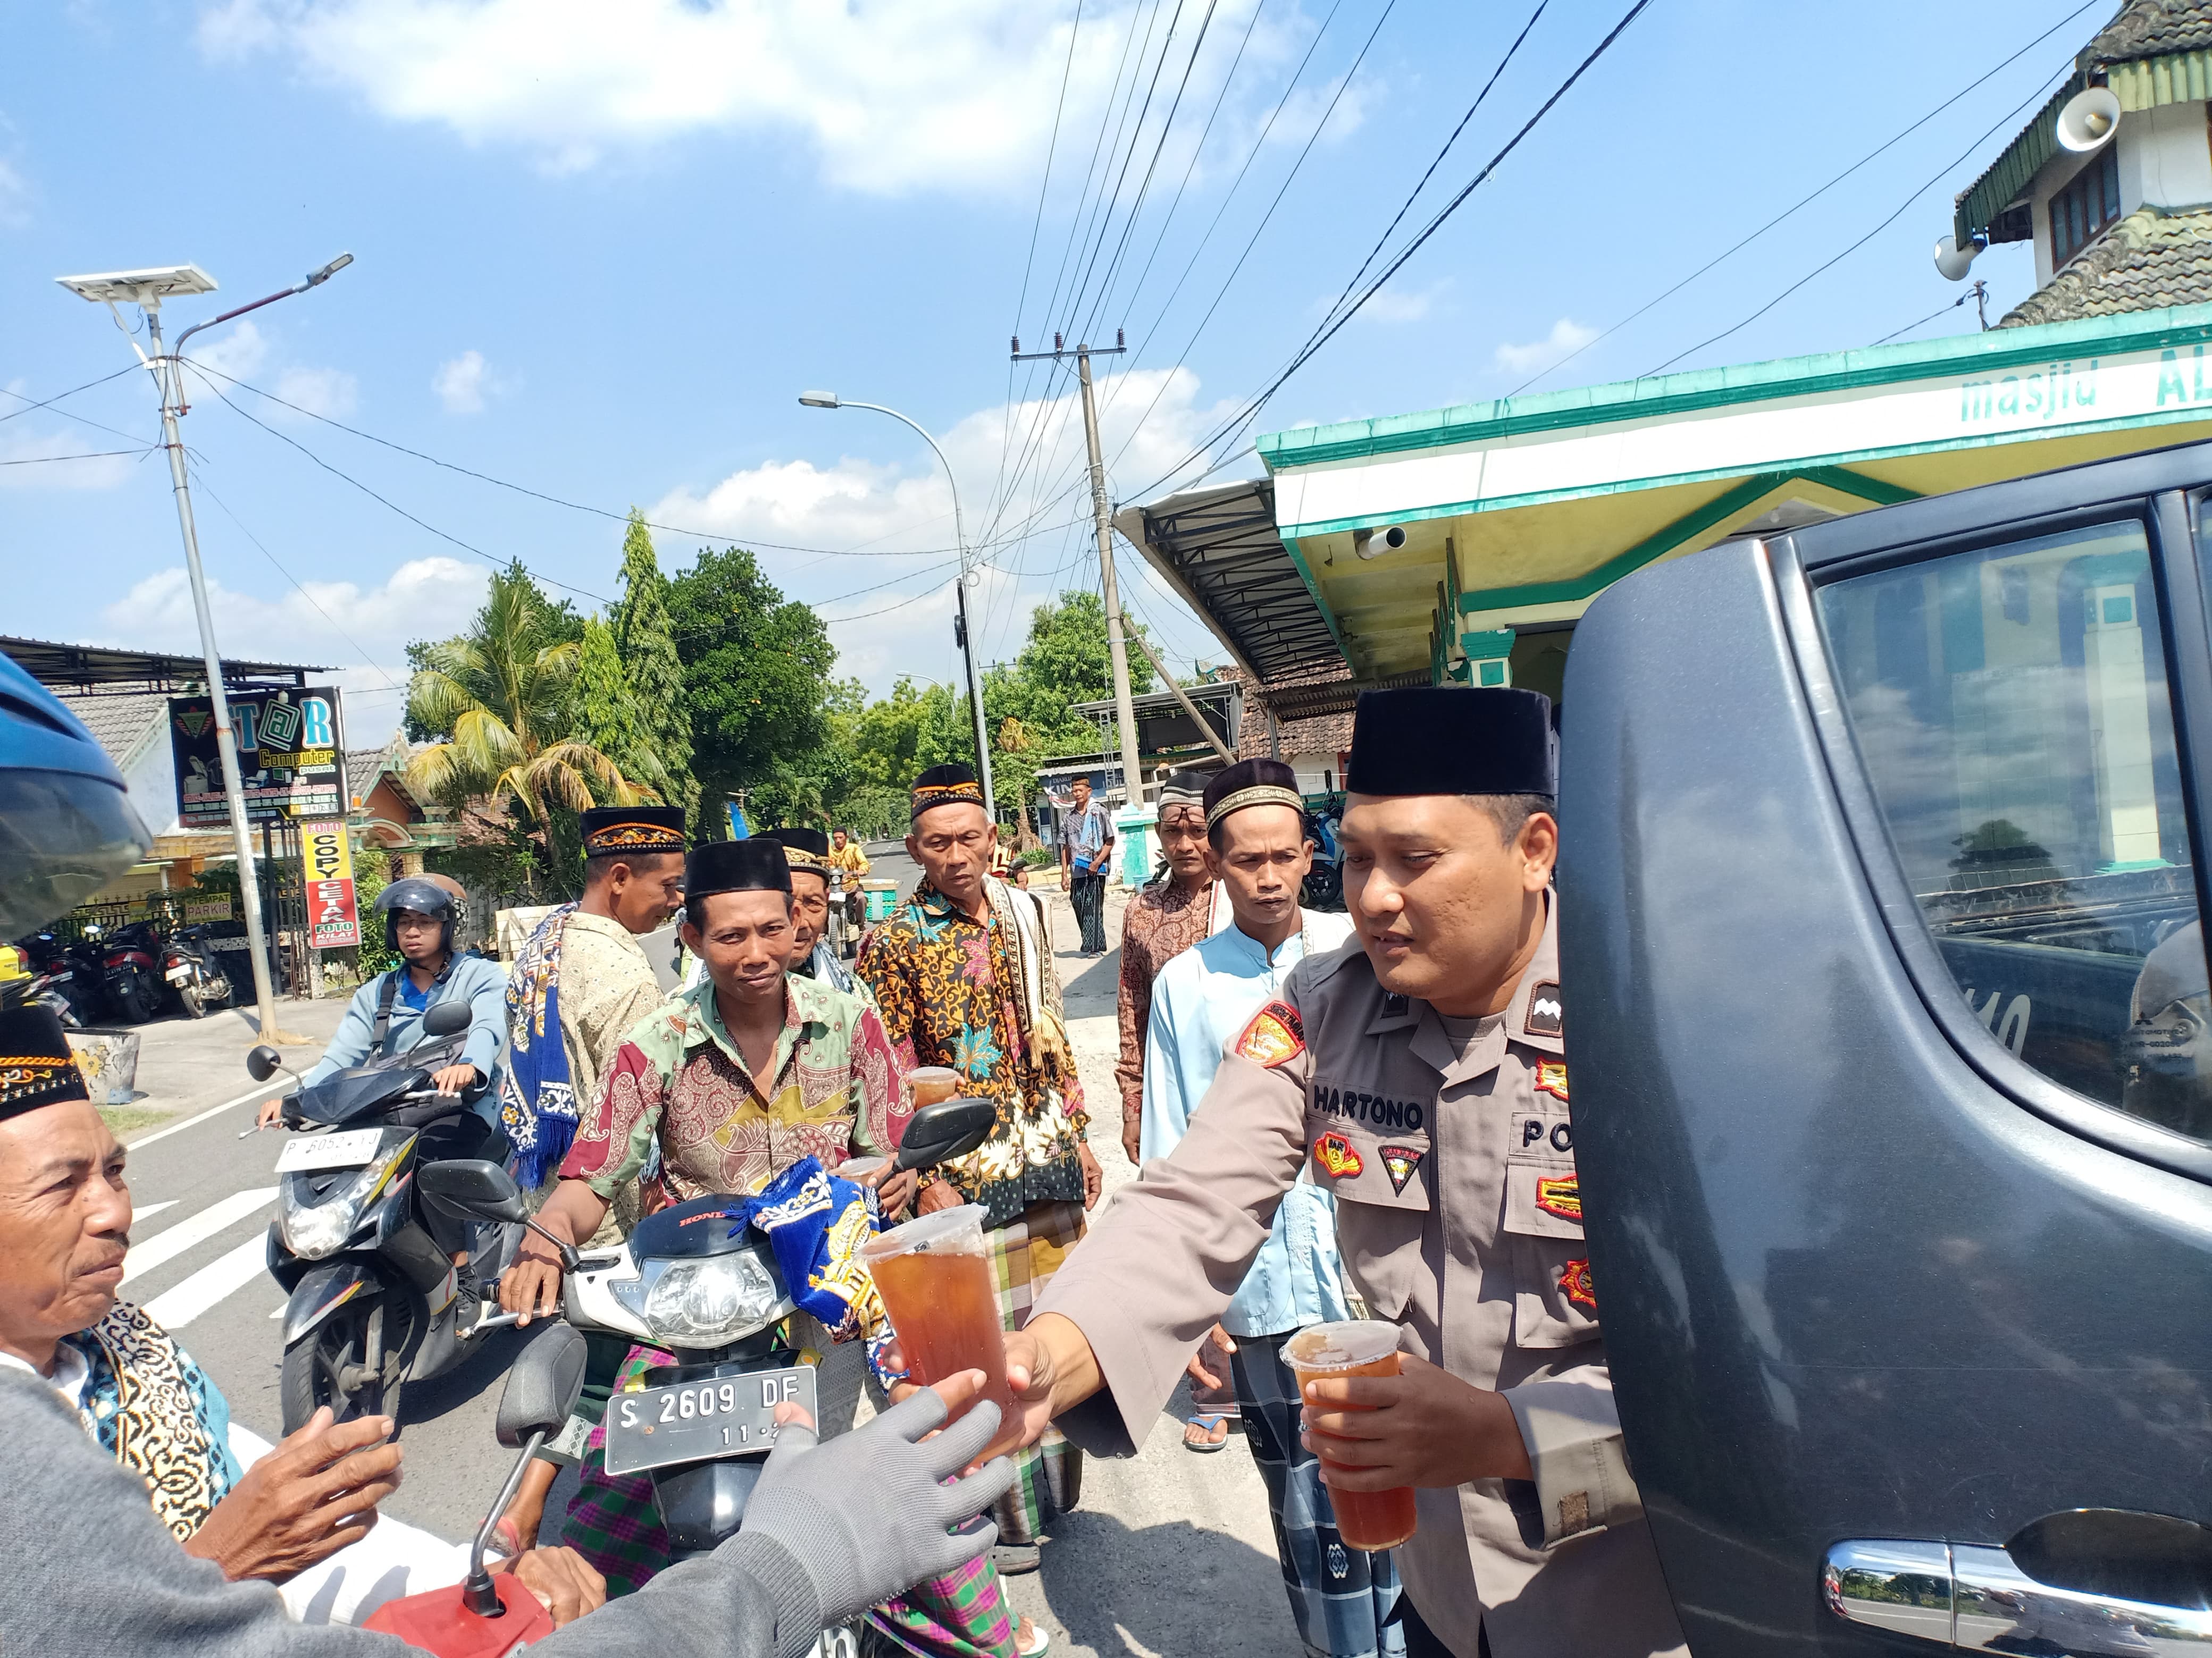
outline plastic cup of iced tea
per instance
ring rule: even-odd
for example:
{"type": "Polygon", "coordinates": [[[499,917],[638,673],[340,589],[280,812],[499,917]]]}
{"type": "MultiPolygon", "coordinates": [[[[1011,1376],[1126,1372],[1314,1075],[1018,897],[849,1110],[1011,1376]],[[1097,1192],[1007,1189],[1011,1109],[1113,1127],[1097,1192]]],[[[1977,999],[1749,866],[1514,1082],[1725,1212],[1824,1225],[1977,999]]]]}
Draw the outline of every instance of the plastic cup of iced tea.
{"type": "MultiPolygon", "coordinates": [[[[1296,1333],[1284,1347],[1284,1356],[1297,1376],[1302,1396],[1306,1382],[1328,1377],[1401,1375],[1398,1327],[1380,1321],[1350,1321],[1310,1327],[1296,1333]]],[[[1339,1489],[1334,1474],[1343,1471],[1320,1455],[1322,1478],[1328,1485],[1339,1533],[1346,1547],[1371,1552],[1395,1547],[1407,1540],[1416,1530],[1415,1490],[1410,1486],[1376,1491],[1339,1489]]],[[[1347,1405],[1331,1408],[1357,1410],[1374,1407],[1347,1405]]]]}
{"type": "Polygon", "coordinates": [[[978,1461],[1012,1448],[1019,1437],[1006,1376],[1004,1334],[988,1244],[981,1224],[988,1212],[983,1206],[969,1204],[930,1213],[882,1233],[862,1246],[861,1257],[870,1271],[906,1361],[908,1380],[928,1385],[969,1370],[981,1370],[987,1379],[981,1396],[998,1403],[1002,1430],[978,1461]]]}
{"type": "Polygon", "coordinates": [[[837,1176],[862,1187],[866,1203],[872,1216],[881,1217],[877,1187],[890,1172],[891,1159],[881,1157],[866,1157],[857,1158],[849,1158],[833,1171],[837,1176]]]}
{"type": "Polygon", "coordinates": [[[959,1074],[950,1068],[939,1066],[920,1066],[909,1072],[908,1078],[914,1108],[918,1110],[925,1106],[955,1097],[960,1090],[962,1078],[959,1074]]]}

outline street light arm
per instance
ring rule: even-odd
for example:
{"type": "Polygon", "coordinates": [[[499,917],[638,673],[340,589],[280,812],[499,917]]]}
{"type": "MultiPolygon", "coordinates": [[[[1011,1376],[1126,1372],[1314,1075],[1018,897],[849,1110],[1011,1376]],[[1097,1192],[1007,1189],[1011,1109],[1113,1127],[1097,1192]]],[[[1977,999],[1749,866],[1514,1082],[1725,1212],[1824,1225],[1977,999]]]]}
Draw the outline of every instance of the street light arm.
{"type": "Polygon", "coordinates": [[[866,410],[882,413],[905,424],[919,434],[932,449],[946,474],[952,497],[956,529],[956,542],[963,581],[967,573],[968,561],[956,475],[948,459],[933,435],[918,422],[893,409],[885,406],[841,398],[837,406],[866,410]]]}
{"type": "Polygon", "coordinates": [[[185,343],[192,335],[204,329],[220,325],[286,298],[305,292],[327,280],[334,273],[353,261],[353,255],[345,252],[290,287],[193,325],[178,336],[172,349],[172,354],[180,355],[185,343]]]}

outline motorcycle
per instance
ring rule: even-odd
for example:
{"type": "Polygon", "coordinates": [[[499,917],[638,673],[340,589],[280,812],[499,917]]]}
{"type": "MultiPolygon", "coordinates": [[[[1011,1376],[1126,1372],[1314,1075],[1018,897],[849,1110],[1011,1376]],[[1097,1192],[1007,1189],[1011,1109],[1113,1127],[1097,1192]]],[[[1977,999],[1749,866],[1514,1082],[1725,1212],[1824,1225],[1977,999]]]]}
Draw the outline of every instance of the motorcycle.
{"type": "MultiPolygon", "coordinates": [[[[713,1194],[667,1207],[641,1221],[617,1250],[583,1254],[532,1221],[514,1179],[494,1161],[452,1161],[423,1170],[420,1181],[428,1202],[453,1216],[525,1226],[556,1248],[562,1261],[562,1315],[571,1327],[613,1333],[674,1353],[679,1363],[647,1370],[643,1389],[620,1393],[609,1405],[605,1456],[610,1474],[647,1474],[676,1561],[708,1552],[736,1533],[774,1436],[774,1406],[793,1400],[817,1417],[815,1374],[782,1339],[783,1322],[795,1309],[769,1238],[756,1228],[713,1224],[743,1199],[713,1194]]],[[[991,1134],[996,1109],[990,1099],[957,1098],[924,1106],[911,1118],[892,1163],[893,1170],[921,1169],[967,1155],[991,1134]]],[[[516,1315],[487,1315],[479,1329],[516,1315]]]]}
{"type": "Polygon", "coordinates": [[[184,1014],[192,1019],[203,1018],[210,1008],[228,1004],[234,993],[231,980],[209,944],[210,929],[202,923],[178,929],[165,940],[161,953],[162,977],[184,1014]]]}
{"type": "Polygon", "coordinates": [[[825,926],[825,936],[834,954],[841,959],[853,953],[848,946],[848,932],[844,872],[832,869],[828,875],[828,908],[825,926]]]}
{"type": "Polygon", "coordinates": [[[1342,853],[1337,834],[1345,805],[1345,797],[1340,793],[1326,796],[1318,810],[1309,805],[1308,817],[1316,849],[1312,865],[1301,890],[1300,901],[1302,907],[1317,910],[1341,912],[1346,908],[1341,877],[1342,853]]]}
{"type": "Polygon", "coordinates": [[[95,1023],[104,1011],[100,954],[95,945],[82,939],[67,939],[48,928],[19,940],[17,946],[24,951],[33,981],[27,993],[33,999],[56,1006],[65,1025],[82,1026],[95,1023]]]}
{"type": "Polygon", "coordinates": [[[156,965],[164,952],[161,933],[149,920],[125,923],[103,939],[100,947],[101,983],[118,1017],[127,1023],[141,1023],[153,1018],[165,992],[156,965]]]}
{"type": "Polygon", "coordinates": [[[386,1602],[362,1623],[364,1629],[398,1636],[411,1647],[445,1658],[501,1658],[551,1633],[552,1619],[532,1593],[509,1573],[493,1574],[485,1565],[486,1549],[532,1459],[548,1441],[560,1432],[580,1396],[587,1360],[586,1343],[574,1329],[558,1324],[549,1326],[526,1345],[508,1373],[495,1424],[499,1443],[521,1452],[471,1545],[468,1573],[461,1583],[386,1602]]]}
{"type": "MultiPolygon", "coordinates": [[[[289,1297],[283,1320],[280,1396],[284,1433],[294,1433],[322,1406],[339,1418],[396,1413],[404,1385],[444,1374],[467,1356],[466,1337],[483,1311],[483,1300],[465,1296],[453,1252],[465,1248],[471,1278],[489,1285],[512,1260],[521,1228],[506,1221],[455,1226],[422,1209],[419,1176],[447,1158],[507,1158],[507,1139],[470,1108],[483,1084],[458,1096],[434,1091],[431,1074],[459,1060],[471,1017],[465,1003],[447,1000],[427,1010],[423,1037],[410,1051],[342,1071],[288,1097],[283,1120],[296,1133],[278,1157],[279,1211],[268,1232],[267,1268],[289,1297]]],[[[248,1072],[264,1083],[285,1068],[276,1049],[260,1045],[248,1054],[248,1072]]]]}

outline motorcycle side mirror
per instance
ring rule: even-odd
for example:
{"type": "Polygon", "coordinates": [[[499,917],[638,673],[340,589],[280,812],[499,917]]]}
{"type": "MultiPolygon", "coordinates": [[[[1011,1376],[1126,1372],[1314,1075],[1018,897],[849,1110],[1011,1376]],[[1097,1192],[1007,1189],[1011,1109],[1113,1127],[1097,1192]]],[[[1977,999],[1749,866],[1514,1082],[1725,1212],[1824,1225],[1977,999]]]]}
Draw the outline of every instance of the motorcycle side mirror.
{"type": "Polygon", "coordinates": [[[935,1102],[916,1111],[908,1124],[893,1166],[898,1170],[919,1169],[952,1161],[976,1149],[988,1138],[995,1125],[998,1108],[991,1098],[960,1097],[935,1102]]]}
{"type": "Polygon", "coordinates": [[[498,1164],[483,1160],[454,1159],[434,1162],[420,1168],[416,1176],[418,1187],[430,1205],[442,1213],[457,1218],[511,1223],[526,1222],[529,1213],[525,1199],[513,1176],[498,1164]]]}
{"type": "Polygon", "coordinates": [[[423,1017],[422,1028],[427,1035],[433,1037],[445,1037],[459,1034],[467,1029],[472,1022],[472,1011],[465,1001],[456,999],[439,1002],[428,1009],[423,1017]]]}
{"type": "Polygon", "coordinates": [[[495,1427],[501,1445],[516,1449],[535,1435],[554,1437],[562,1430],[580,1396],[587,1355],[586,1344],[581,1333],[566,1323],[550,1323],[534,1334],[510,1370],[497,1412],[495,1427]]]}
{"type": "Polygon", "coordinates": [[[283,1069],[282,1057],[274,1048],[264,1044],[254,1047],[246,1056],[246,1067],[251,1077],[258,1083],[265,1083],[283,1069]]]}

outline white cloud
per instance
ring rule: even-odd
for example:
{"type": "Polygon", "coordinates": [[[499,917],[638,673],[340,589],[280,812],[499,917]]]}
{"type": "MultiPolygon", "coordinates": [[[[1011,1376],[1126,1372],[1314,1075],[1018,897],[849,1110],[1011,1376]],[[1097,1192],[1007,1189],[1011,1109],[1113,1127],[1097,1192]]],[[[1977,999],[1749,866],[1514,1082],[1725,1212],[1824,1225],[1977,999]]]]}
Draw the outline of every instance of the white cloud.
{"type": "MultiPolygon", "coordinates": [[[[441,556],[405,562],[376,586],[344,580],[307,580],[301,588],[273,589],[274,596],[235,591],[211,580],[209,594],[218,639],[227,656],[274,661],[312,660],[330,666],[346,696],[347,742],[356,748],[382,742],[398,726],[404,699],[393,689],[407,683],[406,644],[416,639],[457,632],[482,603],[489,570],[441,556]]],[[[101,613],[103,627],[111,641],[136,648],[198,650],[198,638],[186,573],[180,564],[149,574],[101,613]]]]}
{"type": "Polygon", "coordinates": [[[233,380],[263,386],[276,397],[308,414],[337,419],[353,412],[358,404],[358,383],[354,374],[334,367],[286,364],[278,368],[272,385],[262,378],[263,371],[275,364],[277,355],[275,342],[249,319],[212,338],[196,339],[187,347],[186,361],[205,366],[224,379],[210,379],[202,383],[217,386],[260,418],[296,422],[302,416],[294,410],[259,399],[228,384],[233,380]]]}
{"type": "MultiPolygon", "coordinates": [[[[772,578],[791,595],[818,604],[841,653],[838,669],[883,692],[900,672],[948,677],[957,671],[951,641],[951,494],[933,456],[923,447],[902,466],[847,456],[832,463],[779,459],[732,473],[706,489],[678,488],[647,510],[650,520],[757,550],[772,578]],[[765,544],[865,550],[867,556],[830,557],[777,550],[765,544]]],[[[1066,395],[978,410],[955,422],[939,437],[962,483],[966,531],[982,563],[969,604],[986,661],[1018,652],[1030,608],[1062,586],[1096,585],[1079,394],[1066,395]],[[991,499],[1004,458],[1023,469],[1003,512],[991,499]]],[[[1104,376],[1097,383],[1103,450],[1109,461],[1109,495],[1130,496],[1179,464],[1227,407],[1200,404],[1197,376],[1181,367],[1104,376]]],[[[815,415],[829,448],[842,422],[887,425],[881,416],[854,410],[815,415]]],[[[663,557],[673,565],[689,556],[682,540],[662,534],[663,557]]],[[[1142,601],[1149,614],[1175,602],[1149,592],[1142,601]]],[[[1203,637],[1198,623],[1183,621],[1179,635],[1203,637]]],[[[1125,544],[1118,558],[1127,568],[1141,563],[1125,544]]]]}
{"type": "Polygon", "coordinates": [[[1389,323],[1408,323],[1428,319],[1450,281],[1444,277],[1421,289],[1410,291],[1387,285],[1373,295],[1361,308],[1360,315],[1372,320],[1389,323]]]}
{"type": "Polygon", "coordinates": [[[0,427],[0,489],[41,489],[95,490],[115,487],[131,477],[137,457],[110,452],[126,447],[126,440],[110,434],[64,426],[46,433],[18,428],[12,423],[0,427]],[[96,454],[101,459],[77,460],[61,458],[96,454]]]}
{"type": "MultiPolygon", "coordinates": [[[[1076,30],[1073,0],[211,0],[199,16],[198,46],[212,59],[276,54],[312,82],[348,89],[387,119],[441,125],[471,144],[516,144],[555,172],[592,167],[604,155],[709,130],[799,136],[812,147],[831,183],[868,192],[1033,186],[1055,118],[1079,132],[1096,125],[1121,67],[1135,2],[1086,8],[1076,30]]],[[[1202,107],[1225,73],[1254,0],[1231,0],[1215,21],[1185,100],[1202,107]]],[[[1313,27],[1303,15],[1256,27],[1242,76],[1286,58],[1313,27]]],[[[1348,90],[1330,124],[1332,137],[1357,127],[1370,91],[1364,82],[1348,90]]],[[[1288,110],[1277,132],[1304,137],[1319,104],[1301,125],[1288,110]]],[[[1231,125],[1251,100],[1231,98],[1231,125]]]]}
{"type": "Polygon", "coordinates": [[[1547,337],[1523,344],[1502,343],[1495,349],[1493,366],[1500,372],[1514,374],[1526,374],[1548,368],[1596,339],[1598,331],[1563,316],[1556,321],[1547,337]]]}
{"type": "Polygon", "coordinates": [[[219,374],[240,380],[251,380],[269,359],[269,341],[251,320],[239,323],[227,332],[197,339],[187,345],[186,360],[204,364],[219,374]]]}
{"type": "Polygon", "coordinates": [[[352,413],[357,403],[357,383],[354,375],[334,368],[288,368],[282,373],[274,389],[276,396],[313,414],[334,418],[352,413]]]}
{"type": "Polygon", "coordinates": [[[449,415],[469,415],[483,412],[488,396],[504,389],[489,372],[483,353],[472,349],[441,364],[432,378],[431,387],[449,415]]]}
{"type": "Polygon", "coordinates": [[[4,157],[0,157],[0,228],[16,228],[30,223],[29,204],[32,196],[32,188],[21,169],[4,157]]]}

